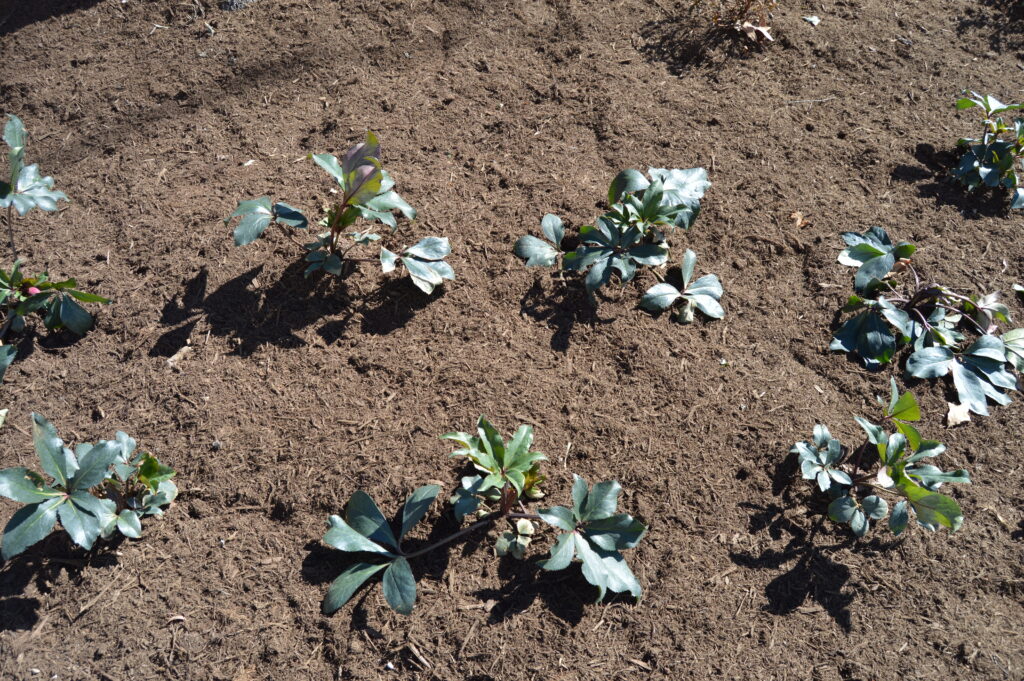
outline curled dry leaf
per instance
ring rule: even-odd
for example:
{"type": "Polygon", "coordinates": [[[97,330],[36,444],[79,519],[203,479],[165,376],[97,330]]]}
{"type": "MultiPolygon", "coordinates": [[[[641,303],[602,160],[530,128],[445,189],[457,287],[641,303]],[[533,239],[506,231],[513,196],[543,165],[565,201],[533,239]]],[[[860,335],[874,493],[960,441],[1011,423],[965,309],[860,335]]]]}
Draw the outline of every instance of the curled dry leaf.
{"type": "Polygon", "coordinates": [[[810,216],[805,216],[801,211],[795,211],[788,216],[793,222],[795,228],[802,228],[812,226],[813,223],[807,218],[810,216]]]}
{"type": "Polygon", "coordinates": [[[962,404],[948,403],[947,424],[950,428],[970,421],[970,411],[968,406],[962,404]]]}
{"type": "Polygon", "coordinates": [[[736,29],[744,34],[751,40],[759,43],[761,40],[774,41],[770,34],[771,26],[766,26],[756,25],[749,21],[736,24],[736,29]]]}

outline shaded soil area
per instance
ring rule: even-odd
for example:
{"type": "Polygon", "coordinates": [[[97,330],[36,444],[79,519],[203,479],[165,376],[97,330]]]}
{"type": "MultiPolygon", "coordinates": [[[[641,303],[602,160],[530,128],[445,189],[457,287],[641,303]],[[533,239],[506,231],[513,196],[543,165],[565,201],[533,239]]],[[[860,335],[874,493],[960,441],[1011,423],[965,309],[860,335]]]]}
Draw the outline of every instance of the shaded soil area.
{"type": "MultiPolygon", "coordinates": [[[[853,274],[836,262],[841,232],[878,225],[921,246],[917,263],[928,279],[1007,294],[1024,276],[1023,217],[1006,213],[1006,201],[965,196],[945,180],[957,137],[975,133],[976,120],[951,105],[964,87],[1019,102],[1024,26],[1009,3],[950,0],[783,2],[773,19],[776,42],[767,49],[696,48],[682,2],[262,0],[239,12],[223,12],[211,0],[43,0],[0,11],[0,110],[20,115],[32,135],[27,153],[73,200],[56,215],[31,214],[17,223],[19,246],[28,263],[113,298],[94,331],[76,343],[30,336],[0,389],[9,417],[0,434],[0,466],[30,464],[29,412],[45,413],[68,440],[95,439],[124,429],[178,470],[182,495],[163,520],[148,523],[145,537],[84,555],[58,534],[0,568],[0,677],[15,679],[591,679],[641,678],[842,681],[877,679],[1020,679],[1024,674],[1024,476],[1020,400],[953,430],[942,426],[950,385],[928,381],[913,386],[925,412],[924,431],[948,444],[947,467],[970,469],[974,484],[954,491],[968,518],[958,534],[912,531],[898,541],[880,532],[858,543],[829,523],[787,451],[820,421],[847,442],[860,438],[853,415],[874,416],[894,369],[873,374],[826,348],[853,274]],[[411,488],[438,480],[449,494],[463,473],[438,435],[469,428],[482,413],[509,434],[519,422],[535,424],[537,448],[548,454],[549,500],[566,504],[572,475],[622,481],[624,508],[651,524],[649,536],[627,556],[646,592],[639,604],[620,597],[600,603],[577,569],[546,575],[535,564],[494,559],[486,536],[414,562],[421,593],[412,617],[393,614],[375,585],[331,618],[319,614],[320,599],[345,560],[320,544],[325,522],[357,488],[367,490],[392,512],[411,488]],[[672,240],[676,259],[687,246],[724,282],[726,319],[682,327],[636,309],[651,272],[588,307],[580,291],[515,259],[511,244],[550,211],[577,227],[599,215],[609,180],[623,167],[707,167],[713,184],[694,229],[672,240]],[[421,212],[406,237],[448,236],[458,280],[431,297],[367,267],[342,280],[303,279],[299,248],[280,230],[245,248],[234,248],[223,220],[241,199],[268,194],[316,214],[330,185],[305,154],[345,148],[375,129],[401,194],[421,212]],[[165,361],[188,343],[193,350],[172,369],[165,361]]],[[[454,524],[439,503],[427,518],[445,530],[454,524]]]]}

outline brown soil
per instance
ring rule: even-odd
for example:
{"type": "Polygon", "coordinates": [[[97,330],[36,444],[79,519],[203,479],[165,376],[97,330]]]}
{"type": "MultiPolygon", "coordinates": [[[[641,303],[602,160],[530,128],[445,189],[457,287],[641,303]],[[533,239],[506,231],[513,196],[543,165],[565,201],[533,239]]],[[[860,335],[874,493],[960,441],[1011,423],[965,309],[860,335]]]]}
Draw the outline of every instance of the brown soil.
{"type": "MultiPolygon", "coordinates": [[[[1007,217],[1004,202],[967,198],[943,179],[957,137],[974,131],[974,117],[954,112],[951,101],[965,86],[1020,101],[1022,26],[1005,4],[958,0],[784,2],[774,19],[777,42],[761,52],[714,45],[707,53],[670,2],[263,0],[240,12],[223,12],[210,0],[36,0],[0,10],[4,66],[0,110],[21,115],[32,135],[28,154],[74,201],[56,217],[34,213],[17,223],[20,246],[30,265],[79,279],[116,300],[82,341],[30,337],[0,390],[11,413],[0,435],[0,466],[30,462],[29,411],[45,412],[68,439],[93,439],[124,429],[180,471],[181,500],[139,540],[83,555],[56,535],[0,568],[0,677],[15,679],[616,679],[1024,679],[1024,475],[1020,400],[957,429],[942,428],[948,386],[933,381],[914,386],[926,414],[924,429],[949,444],[946,464],[970,468],[975,484],[955,492],[969,518],[961,532],[860,540],[821,520],[821,505],[796,473],[788,448],[821,421],[847,441],[859,437],[853,414],[875,415],[874,395],[887,392],[890,371],[872,374],[825,347],[853,273],[835,262],[841,232],[878,224],[921,245],[920,268],[936,281],[1005,292],[1023,277],[1022,216],[1007,217]],[[320,598],[345,561],[320,545],[325,519],[360,488],[394,509],[405,492],[434,479],[451,489],[461,473],[438,434],[468,427],[483,412],[508,433],[521,421],[536,424],[538,449],[548,452],[551,499],[564,504],[572,473],[623,482],[625,507],[651,524],[650,536],[627,556],[646,591],[640,604],[618,597],[599,605],[577,569],[553,575],[491,556],[487,539],[416,561],[420,598],[411,618],[391,613],[375,585],[331,618],[319,615],[320,598]],[[595,313],[545,272],[525,269],[510,252],[515,239],[552,211],[577,226],[592,219],[615,171],[645,166],[708,167],[714,185],[686,242],[725,285],[725,320],[680,327],[635,308],[651,274],[607,294],[595,313]],[[339,283],[302,279],[297,247],[279,231],[246,248],[234,248],[222,221],[238,200],[266,193],[315,210],[329,185],[304,153],[343,150],[370,128],[378,131],[398,187],[422,215],[409,234],[450,236],[459,280],[432,298],[367,268],[339,283]],[[165,361],[190,340],[194,351],[172,371],[165,361]],[[791,227],[794,210],[810,217],[810,226],[791,227]]],[[[450,529],[439,504],[429,518],[450,529]]]]}

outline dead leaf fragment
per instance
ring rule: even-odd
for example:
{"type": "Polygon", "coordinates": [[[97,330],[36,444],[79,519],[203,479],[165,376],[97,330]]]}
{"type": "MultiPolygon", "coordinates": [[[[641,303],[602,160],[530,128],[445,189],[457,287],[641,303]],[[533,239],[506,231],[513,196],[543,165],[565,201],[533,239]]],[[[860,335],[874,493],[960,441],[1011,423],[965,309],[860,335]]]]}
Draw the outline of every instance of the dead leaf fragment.
{"type": "Polygon", "coordinates": [[[795,211],[789,216],[793,223],[795,228],[802,228],[811,226],[812,222],[800,211],[795,211]]]}
{"type": "Polygon", "coordinates": [[[166,364],[170,368],[178,371],[182,370],[177,365],[182,360],[190,354],[192,350],[192,348],[189,344],[180,349],[171,357],[166,360],[166,364]]]}
{"type": "Polygon", "coordinates": [[[762,39],[769,41],[774,41],[770,33],[771,27],[756,25],[747,20],[741,24],[737,22],[736,29],[744,33],[748,38],[754,42],[758,42],[762,39]]]}
{"type": "Polygon", "coordinates": [[[970,412],[967,406],[961,404],[947,403],[948,407],[947,422],[949,427],[953,427],[970,421],[970,412]]]}

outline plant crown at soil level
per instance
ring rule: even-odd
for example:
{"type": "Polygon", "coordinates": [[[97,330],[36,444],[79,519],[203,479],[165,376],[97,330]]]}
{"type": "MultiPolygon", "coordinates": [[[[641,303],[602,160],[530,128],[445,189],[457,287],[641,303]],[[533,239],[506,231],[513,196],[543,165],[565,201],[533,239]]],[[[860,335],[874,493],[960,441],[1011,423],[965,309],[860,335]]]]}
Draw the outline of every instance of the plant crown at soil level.
{"type": "Polygon", "coordinates": [[[639,599],[642,589],[619,551],[637,546],[648,527],[628,514],[616,513],[621,486],[615,481],[597,483],[591,488],[584,479],[574,475],[570,507],[554,506],[529,512],[524,505],[543,496],[539,486],[544,480],[537,466],[547,457],[532,450],[533,429],[522,424],[507,443],[482,415],[473,434],[458,432],[442,436],[461,445],[451,456],[468,458],[478,473],[464,477],[450,502],[455,521],[461,525],[471,515],[475,520],[447,537],[411,550],[404,548],[403,539],[420,522],[440,492],[438,484],[419,487],[407,498],[397,519],[389,521],[369,495],[362,491],[354,492],[347,505],[344,517],[331,515],[323,543],[354,556],[354,561],[331,583],[321,608],[328,615],[345,605],[366,581],[381,571],[384,599],[397,613],[411,614],[416,600],[416,582],[409,560],[482,530],[500,524],[506,528],[496,537],[495,554],[523,560],[537,530],[535,523],[544,522],[558,533],[548,559],[538,562],[542,569],[552,571],[563,570],[576,560],[581,561],[583,577],[597,588],[598,601],[608,592],[626,592],[639,599]]]}
{"type": "Polygon", "coordinates": [[[162,515],[162,509],[176,498],[178,491],[171,479],[175,474],[174,470],[162,464],[152,454],[136,451],[136,441],[123,432],[116,432],[114,440],[78,444],[72,450],[59,438],[53,425],[43,416],[32,413],[32,430],[34,446],[44,474],[22,467],[0,470],[0,495],[26,505],[14,513],[4,530],[0,551],[4,560],[12,558],[50,534],[59,523],[75,543],[87,550],[91,549],[98,538],[108,538],[117,532],[129,538],[141,538],[143,516],[162,515]]]}

